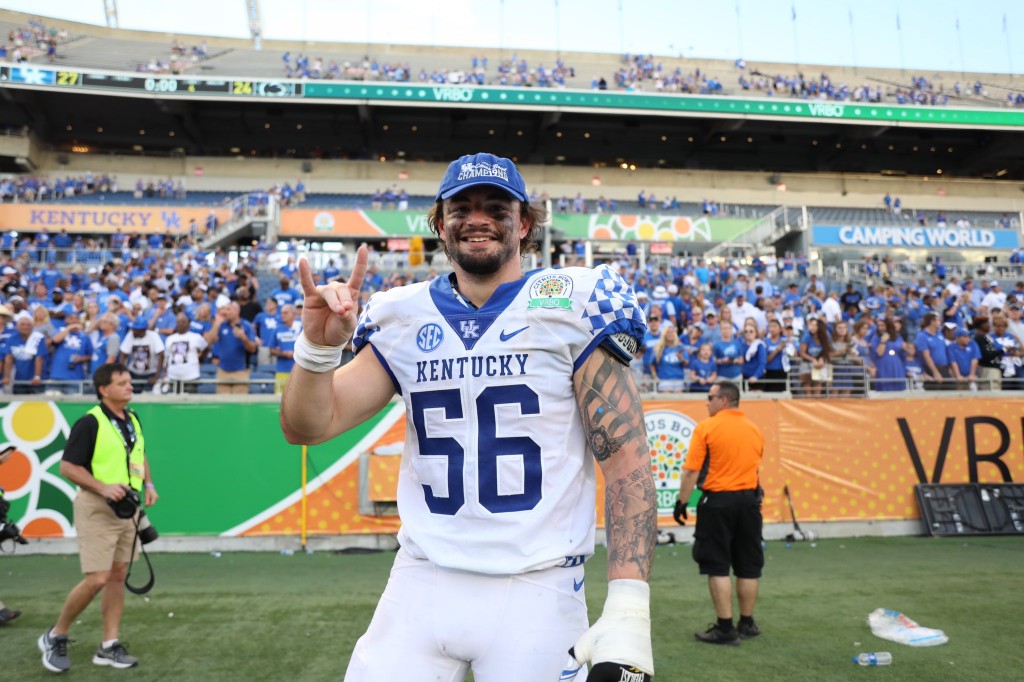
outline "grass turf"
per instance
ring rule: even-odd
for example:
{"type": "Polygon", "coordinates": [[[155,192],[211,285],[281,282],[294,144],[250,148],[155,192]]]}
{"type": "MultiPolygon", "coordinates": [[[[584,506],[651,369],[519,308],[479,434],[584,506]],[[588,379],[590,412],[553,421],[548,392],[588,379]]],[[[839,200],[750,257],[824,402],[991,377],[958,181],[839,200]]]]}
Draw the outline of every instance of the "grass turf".
{"type": "MultiPolygon", "coordinates": [[[[769,542],[756,617],[765,634],[738,647],[716,647],[695,642],[692,635],[714,619],[709,596],[686,545],[658,547],[652,580],[652,618],[657,680],[665,682],[704,680],[908,680],[998,680],[1015,678],[1024,670],[1019,579],[1024,561],[1024,540],[1012,537],[960,539],[906,538],[831,539],[810,543],[769,542]],[[941,647],[916,649],[874,638],[866,624],[866,615],[879,606],[900,610],[925,626],[943,628],[951,640],[941,647]],[[851,656],[862,651],[891,651],[895,660],[891,667],[865,670],[851,663],[851,656]]],[[[387,577],[394,554],[340,555],[322,552],[311,555],[231,553],[218,558],[204,554],[155,554],[157,586],[147,599],[128,594],[121,636],[141,662],[139,668],[116,672],[90,664],[101,633],[99,598],[84,612],[71,632],[74,679],[175,680],[340,680],[355,641],[367,625],[387,577]]],[[[0,560],[0,599],[24,612],[20,619],[0,628],[0,678],[23,681],[52,678],[42,667],[35,639],[54,621],[67,592],[79,578],[77,556],[3,556],[0,560]]],[[[592,620],[598,617],[605,595],[606,554],[601,548],[587,566],[587,588],[592,620]]]]}

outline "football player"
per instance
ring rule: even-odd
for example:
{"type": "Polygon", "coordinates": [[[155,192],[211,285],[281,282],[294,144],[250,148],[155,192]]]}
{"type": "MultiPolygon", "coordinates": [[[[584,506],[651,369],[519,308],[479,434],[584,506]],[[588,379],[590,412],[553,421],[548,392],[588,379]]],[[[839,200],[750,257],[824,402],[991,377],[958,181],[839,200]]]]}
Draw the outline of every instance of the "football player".
{"type": "Polygon", "coordinates": [[[428,219],[453,265],[451,275],[374,294],[359,315],[358,296],[367,268],[367,250],[361,246],[349,281],[316,286],[307,262],[298,264],[304,297],[301,334],[295,344],[293,370],[282,399],[281,426],[289,443],[321,444],[378,414],[397,393],[406,405],[407,435],[399,476],[400,547],[388,584],[367,632],[356,644],[345,678],[350,681],[463,680],[471,667],[477,682],[520,680],[648,680],[653,673],[648,580],[656,537],[656,500],[641,402],[628,365],[644,336],[647,324],[630,286],[611,268],[522,271],[522,255],[535,247],[544,209],[530,204],[524,180],[511,160],[483,153],[461,157],[447,168],[428,219]],[[605,522],[608,547],[608,597],[601,617],[588,629],[583,564],[594,550],[596,459],[606,482],[605,522]],[[354,335],[355,359],[338,369],[343,347],[354,335]]]}

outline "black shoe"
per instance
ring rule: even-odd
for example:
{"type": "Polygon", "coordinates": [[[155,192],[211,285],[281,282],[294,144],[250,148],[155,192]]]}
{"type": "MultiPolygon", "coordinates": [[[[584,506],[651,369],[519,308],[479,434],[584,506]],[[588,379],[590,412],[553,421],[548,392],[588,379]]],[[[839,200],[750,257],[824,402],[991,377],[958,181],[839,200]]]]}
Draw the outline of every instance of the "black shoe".
{"type": "Polygon", "coordinates": [[[740,636],[738,632],[735,628],[728,631],[720,629],[717,624],[713,624],[703,633],[695,633],[695,638],[699,641],[706,643],[736,646],[741,645],[740,636]]]}
{"type": "Polygon", "coordinates": [[[4,624],[11,621],[15,619],[21,615],[21,610],[11,609],[4,607],[6,608],[0,609],[0,624],[4,624]]]}
{"type": "Polygon", "coordinates": [[[738,624],[737,629],[739,635],[741,639],[747,639],[759,636],[762,633],[756,622],[752,621],[749,625],[742,622],[738,624]]]}

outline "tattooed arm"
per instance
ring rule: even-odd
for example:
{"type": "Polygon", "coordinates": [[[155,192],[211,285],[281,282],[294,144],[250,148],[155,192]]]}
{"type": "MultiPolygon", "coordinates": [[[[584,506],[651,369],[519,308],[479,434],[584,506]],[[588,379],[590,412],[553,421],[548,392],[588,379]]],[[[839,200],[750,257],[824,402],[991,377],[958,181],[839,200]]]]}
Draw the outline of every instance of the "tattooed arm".
{"type": "Polygon", "coordinates": [[[570,653],[578,664],[592,664],[590,679],[650,680],[654,667],[650,633],[650,592],[648,583],[656,538],[657,508],[642,406],[638,392],[628,367],[599,347],[574,374],[574,389],[590,450],[601,466],[606,482],[605,520],[608,549],[608,592],[602,615],[577,641],[570,653]]]}
{"type": "Polygon", "coordinates": [[[578,407],[582,418],[589,449],[600,465],[606,481],[605,521],[608,549],[608,580],[627,578],[647,581],[649,577],[657,533],[657,498],[650,467],[650,458],[641,399],[628,367],[599,347],[574,375],[574,385],[578,407]]]}

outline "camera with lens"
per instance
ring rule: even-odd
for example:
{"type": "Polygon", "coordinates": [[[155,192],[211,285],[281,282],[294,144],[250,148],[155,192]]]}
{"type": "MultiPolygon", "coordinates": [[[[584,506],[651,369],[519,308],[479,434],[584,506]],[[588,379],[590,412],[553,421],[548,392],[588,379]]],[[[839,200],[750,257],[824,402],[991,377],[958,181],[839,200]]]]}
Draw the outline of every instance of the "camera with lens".
{"type": "Polygon", "coordinates": [[[4,490],[0,487],[0,544],[8,540],[12,540],[20,544],[25,545],[29,542],[22,536],[19,528],[16,524],[8,522],[8,512],[10,507],[10,503],[4,499],[4,490]]]}
{"type": "MultiPolygon", "coordinates": [[[[129,519],[134,517],[136,512],[141,506],[141,499],[139,493],[133,489],[129,489],[124,498],[118,501],[107,500],[108,504],[118,518],[129,519]]],[[[140,513],[137,524],[138,536],[142,544],[148,544],[159,538],[158,533],[143,509],[140,513]]]]}
{"type": "Polygon", "coordinates": [[[136,512],[141,505],[141,500],[138,492],[133,489],[128,489],[126,495],[120,500],[107,500],[107,502],[117,517],[124,519],[130,519],[134,517],[136,512]]]}
{"type": "Polygon", "coordinates": [[[145,510],[141,510],[138,521],[138,537],[143,545],[148,544],[158,539],[159,535],[157,531],[146,514],[145,510]]]}

